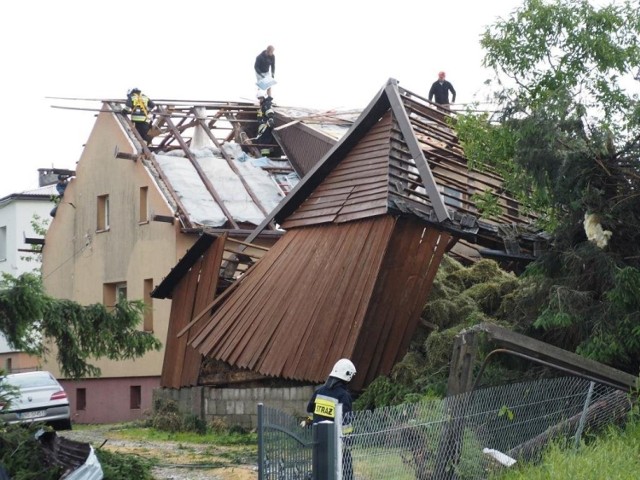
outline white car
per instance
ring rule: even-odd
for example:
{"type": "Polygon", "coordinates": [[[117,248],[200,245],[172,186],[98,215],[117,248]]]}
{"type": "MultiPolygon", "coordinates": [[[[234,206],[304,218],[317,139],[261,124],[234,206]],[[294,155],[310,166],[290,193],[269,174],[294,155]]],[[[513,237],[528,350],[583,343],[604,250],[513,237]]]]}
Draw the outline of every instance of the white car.
{"type": "Polygon", "coordinates": [[[69,401],[63,388],[51,373],[44,371],[36,371],[6,375],[0,378],[0,421],[10,424],[19,423],[42,422],[52,426],[57,430],[70,430],[71,426],[69,401]]]}

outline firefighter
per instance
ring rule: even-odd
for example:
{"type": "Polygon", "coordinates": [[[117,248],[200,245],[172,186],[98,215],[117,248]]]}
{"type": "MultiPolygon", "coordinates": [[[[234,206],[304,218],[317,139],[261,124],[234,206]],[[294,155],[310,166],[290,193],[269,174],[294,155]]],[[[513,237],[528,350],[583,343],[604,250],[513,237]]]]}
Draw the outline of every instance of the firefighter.
{"type": "Polygon", "coordinates": [[[155,107],[154,102],[141,92],[140,88],[133,88],[127,93],[126,108],[127,106],[126,112],[131,114],[131,120],[142,138],[148,145],[151,139],[149,135],[149,131],[151,127],[151,118],[150,113],[155,107]]]}
{"type": "Polygon", "coordinates": [[[257,94],[260,104],[260,108],[257,113],[257,118],[259,122],[258,131],[256,138],[257,143],[262,145],[260,150],[261,156],[268,157],[271,153],[271,147],[275,142],[272,131],[275,124],[275,120],[274,118],[275,112],[272,106],[273,98],[263,91],[259,91],[257,94]]]}
{"type": "Polygon", "coordinates": [[[342,404],[342,431],[344,444],[343,453],[343,479],[348,480],[353,478],[353,466],[348,435],[353,432],[352,422],[353,418],[352,401],[351,395],[347,388],[347,384],[351,381],[356,373],[356,369],[351,360],[344,358],[336,362],[324,385],[315,390],[307,406],[308,419],[302,422],[304,426],[326,420],[335,421],[336,406],[338,403],[342,404]]]}

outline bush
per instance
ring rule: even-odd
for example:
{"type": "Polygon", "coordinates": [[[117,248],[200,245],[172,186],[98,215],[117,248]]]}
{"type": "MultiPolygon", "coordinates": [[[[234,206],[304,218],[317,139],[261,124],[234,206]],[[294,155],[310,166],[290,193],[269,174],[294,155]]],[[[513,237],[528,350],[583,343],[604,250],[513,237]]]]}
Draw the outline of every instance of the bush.
{"type": "Polygon", "coordinates": [[[225,421],[219,418],[214,418],[210,423],[210,428],[213,433],[220,434],[224,434],[228,433],[229,429],[228,426],[225,421]]]}
{"type": "Polygon", "coordinates": [[[205,421],[192,413],[180,413],[178,405],[175,401],[158,398],[154,402],[154,409],[150,419],[150,426],[158,430],[172,433],[183,432],[193,432],[204,436],[207,432],[207,425],[205,421]]]}
{"type": "Polygon", "coordinates": [[[154,462],[139,456],[119,453],[114,453],[107,450],[97,449],[96,454],[102,467],[104,475],[103,480],[121,480],[125,479],[148,480],[153,480],[154,478],[151,472],[154,462]]]}
{"type": "Polygon", "coordinates": [[[47,465],[44,453],[40,443],[35,437],[35,433],[42,427],[34,425],[28,426],[14,425],[0,428],[0,464],[5,468],[12,479],[21,480],[57,480],[62,474],[62,467],[56,467],[47,465]]]}

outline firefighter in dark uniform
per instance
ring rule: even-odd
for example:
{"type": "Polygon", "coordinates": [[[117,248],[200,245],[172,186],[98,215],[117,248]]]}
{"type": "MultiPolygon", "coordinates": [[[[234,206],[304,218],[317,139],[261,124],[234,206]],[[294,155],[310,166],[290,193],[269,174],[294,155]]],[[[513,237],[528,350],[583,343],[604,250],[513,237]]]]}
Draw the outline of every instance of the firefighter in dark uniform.
{"type": "Polygon", "coordinates": [[[312,423],[317,423],[324,420],[335,421],[336,407],[338,403],[342,404],[343,430],[343,439],[345,447],[343,451],[343,480],[353,480],[353,469],[351,453],[347,436],[352,433],[353,428],[351,424],[353,419],[352,398],[347,388],[347,384],[352,380],[356,372],[354,364],[348,359],[340,359],[335,364],[326,382],[314,392],[307,406],[307,412],[312,423]]]}
{"type": "Polygon", "coordinates": [[[148,144],[151,138],[148,134],[151,127],[151,118],[150,113],[155,107],[154,102],[141,92],[141,90],[137,88],[133,88],[128,92],[126,101],[127,113],[131,113],[131,120],[144,141],[148,144]]]}
{"type": "Polygon", "coordinates": [[[255,140],[261,145],[260,152],[262,156],[267,157],[271,155],[272,151],[270,145],[274,145],[275,141],[272,130],[275,124],[275,120],[274,118],[275,112],[272,105],[273,98],[263,91],[259,91],[257,97],[260,102],[260,108],[257,112],[257,120],[259,121],[258,132],[255,140]]]}

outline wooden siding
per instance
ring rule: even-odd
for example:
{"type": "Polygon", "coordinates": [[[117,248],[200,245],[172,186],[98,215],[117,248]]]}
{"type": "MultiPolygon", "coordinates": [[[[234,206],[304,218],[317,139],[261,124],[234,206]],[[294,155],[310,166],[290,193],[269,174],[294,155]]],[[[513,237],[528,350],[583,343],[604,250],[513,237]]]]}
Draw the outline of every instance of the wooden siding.
{"type": "Polygon", "coordinates": [[[173,298],[162,373],[161,378],[161,386],[170,388],[197,385],[201,362],[201,355],[189,343],[192,333],[197,331],[204,319],[199,320],[186,335],[178,337],[178,333],[193,319],[194,315],[202,311],[214,298],[218,283],[218,274],[224,250],[226,235],[222,235],[216,239],[213,244],[182,278],[175,287],[172,293],[173,298]]]}
{"type": "Polygon", "coordinates": [[[369,384],[377,375],[389,373],[396,362],[400,361],[406,352],[415,332],[439,265],[451,237],[446,233],[425,226],[415,219],[407,218],[398,220],[386,253],[365,319],[367,327],[359,337],[354,356],[358,373],[353,382],[353,388],[358,389],[369,384]]]}
{"type": "Polygon", "coordinates": [[[372,295],[396,220],[389,215],[338,225],[313,226],[295,229],[287,233],[240,282],[236,290],[212,317],[190,344],[203,354],[241,368],[247,368],[265,375],[318,382],[324,380],[336,360],[342,357],[351,357],[363,329],[365,317],[372,299],[372,295]]]}
{"type": "MultiPolygon", "coordinates": [[[[481,171],[469,168],[469,164],[455,132],[451,126],[455,121],[455,117],[442,113],[415,96],[401,89],[401,97],[415,136],[419,143],[447,206],[462,213],[478,216],[480,213],[472,200],[473,194],[481,194],[487,190],[497,196],[502,213],[496,220],[501,223],[528,223],[533,219],[518,213],[519,204],[504,190],[502,178],[490,169],[481,171]]],[[[394,122],[391,153],[390,174],[392,178],[405,180],[404,190],[397,192],[421,203],[432,204],[421,188],[423,182],[415,169],[415,165],[403,141],[398,127],[394,122]]]]}
{"type": "Polygon", "coordinates": [[[289,216],[283,224],[284,229],[332,222],[337,223],[356,220],[386,213],[387,204],[389,169],[389,140],[391,125],[391,115],[389,111],[361,140],[346,156],[339,164],[309,196],[295,212],[289,216]]]}

